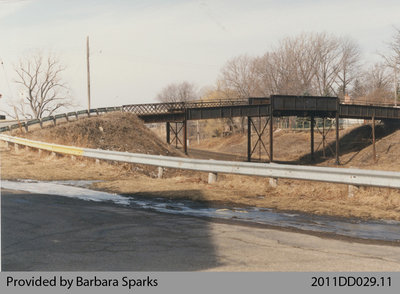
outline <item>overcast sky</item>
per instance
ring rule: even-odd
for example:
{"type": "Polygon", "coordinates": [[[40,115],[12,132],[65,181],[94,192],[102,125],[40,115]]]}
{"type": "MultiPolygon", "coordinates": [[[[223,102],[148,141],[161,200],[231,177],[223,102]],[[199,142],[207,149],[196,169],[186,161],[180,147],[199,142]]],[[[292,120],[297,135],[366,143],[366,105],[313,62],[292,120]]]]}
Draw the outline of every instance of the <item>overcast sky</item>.
{"type": "Polygon", "coordinates": [[[19,58],[38,50],[55,52],[67,67],[64,78],[69,85],[76,103],[83,109],[86,105],[86,36],[90,36],[91,54],[92,107],[138,103],[155,102],[155,95],[168,83],[186,80],[195,83],[199,88],[214,84],[221,68],[229,58],[242,54],[261,55],[285,37],[305,32],[326,32],[354,38],[361,46],[365,62],[379,60],[376,53],[384,50],[394,33],[394,27],[400,28],[400,0],[307,0],[303,1],[287,0],[248,0],[244,1],[226,0],[173,1],[149,0],[145,1],[121,0],[0,0],[0,58],[3,63],[0,69],[0,93],[4,95],[0,102],[0,109],[7,108],[6,104],[20,95],[14,81],[13,64],[17,63],[19,58]]]}

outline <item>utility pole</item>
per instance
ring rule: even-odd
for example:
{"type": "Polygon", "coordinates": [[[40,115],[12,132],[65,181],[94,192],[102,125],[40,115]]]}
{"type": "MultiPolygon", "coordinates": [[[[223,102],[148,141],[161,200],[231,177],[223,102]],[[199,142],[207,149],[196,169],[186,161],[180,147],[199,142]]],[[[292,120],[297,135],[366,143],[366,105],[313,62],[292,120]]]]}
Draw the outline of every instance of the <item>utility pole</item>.
{"type": "Polygon", "coordinates": [[[395,59],[394,68],[394,105],[397,106],[397,64],[395,59]]]}
{"type": "Polygon", "coordinates": [[[87,54],[86,53],[87,61],[87,79],[88,97],[88,112],[90,116],[90,102],[91,98],[90,91],[90,69],[89,56],[90,58],[89,51],[89,36],[87,36],[86,44],[87,54]]]}

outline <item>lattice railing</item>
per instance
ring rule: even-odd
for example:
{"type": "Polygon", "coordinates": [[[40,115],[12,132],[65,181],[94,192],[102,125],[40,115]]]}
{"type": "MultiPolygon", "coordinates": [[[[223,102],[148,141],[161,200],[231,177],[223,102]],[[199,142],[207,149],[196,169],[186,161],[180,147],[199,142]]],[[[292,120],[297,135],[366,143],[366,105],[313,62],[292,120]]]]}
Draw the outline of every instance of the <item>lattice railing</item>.
{"type": "Polygon", "coordinates": [[[195,101],[183,102],[161,103],[141,104],[122,105],[123,111],[132,112],[139,115],[152,114],[159,114],[175,112],[183,112],[185,108],[199,108],[216,107],[225,106],[244,105],[248,105],[248,99],[224,99],[220,100],[195,101]]]}

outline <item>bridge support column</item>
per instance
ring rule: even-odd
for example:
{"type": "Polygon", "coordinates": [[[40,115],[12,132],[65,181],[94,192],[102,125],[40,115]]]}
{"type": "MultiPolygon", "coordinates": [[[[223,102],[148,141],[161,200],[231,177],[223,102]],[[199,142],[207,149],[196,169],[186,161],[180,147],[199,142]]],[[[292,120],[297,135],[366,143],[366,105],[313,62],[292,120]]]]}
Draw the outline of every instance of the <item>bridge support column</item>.
{"type": "Polygon", "coordinates": [[[185,119],[184,121],[180,122],[173,122],[171,126],[171,122],[166,122],[166,140],[168,144],[174,144],[175,141],[175,148],[178,148],[178,145],[182,146],[184,152],[187,154],[187,120],[185,119]],[[172,138],[171,135],[171,130],[172,132],[172,138]]]}
{"type": "Polygon", "coordinates": [[[339,108],[336,112],[335,122],[336,124],[336,161],[336,165],[338,165],[340,164],[339,155],[339,108]]]}
{"type": "Polygon", "coordinates": [[[247,161],[250,162],[251,160],[251,117],[247,117],[247,161]]]}
{"type": "Polygon", "coordinates": [[[315,160],[314,155],[314,127],[315,121],[314,116],[311,116],[310,129],[311,140],[310,145],[311,143],[311,161],[314,161],[315,160]]]}
{"type": "MultiPolygon", "coordinates": [[[[263,138],[264,133],[267,128],[268,124],[271,124],[271,121],[269,117],[266,117],[266,119],[265,123],[261,124],[261,121],[262,117],[260,116],[257,118],[259,119],[258,128],[252,117],[248,117],[247,120],[247,155],[247,161],[251,161],[252,156],[256,149],[258,145],[259,149],[259,160],[262,161],[261,153],[263,148],[269,159],[271,162],[270,150],[271,152],[271,141],[270,142],[270,147],[269,151],[264,143],[263,138]],[[254,128],[254,130],[257,136],[257,139],[253,147],[252,144],[252,128],[254,128]]],[[[270,140],[272,139],[270,135],[270,140]]]]}
{"type": "Polygon", "coordinates": [[[372,118],[372,135],[373,151],[373,159],[375,163],[376,161],[376,147],[375,142],[376,144],[375,131],[375,115],[373,115],[372,118]]]}
{"type": "Polygon", "coordinates": [[[178,124],[179,123],[175,122],[175,147],[178,148],[178,141],[181,141],[179,140],[179,136],[180,128],[178,131],[178,124]]]}
{"type": "Polygon", "coordinates": [[[271,100],[270,110],[270,114],[269,125],[270,123],[269,134],[270,138],[269,139],[269,154],[271,164],[273,161],[273,113],[272,102],[271,100]]]}
{"type": "Polygon", "coordinates": [[[185,117],[185,120],[183,122],[183,142],[184,140],[183,145],[184,153],[187,154],[188,154],[187,149],[187,121],[185,117]]]}
{"type": "Polygon", "coordinates": [[[170,144],[171,143],[170,138],[170,122],[166,122],[166,140],[167,144],[170,144]]]}

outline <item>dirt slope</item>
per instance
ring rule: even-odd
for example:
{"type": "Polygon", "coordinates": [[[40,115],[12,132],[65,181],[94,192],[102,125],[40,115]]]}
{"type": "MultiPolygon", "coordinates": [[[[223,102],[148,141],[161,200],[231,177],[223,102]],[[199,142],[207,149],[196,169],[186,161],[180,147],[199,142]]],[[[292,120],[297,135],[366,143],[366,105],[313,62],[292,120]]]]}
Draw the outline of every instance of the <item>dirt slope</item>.
{"type": "MultiPolygon", "coordinates": [[[[390,126],[378,125],[376,128],[376,148],[377,160],[374,161],[373,156],[372,137],[370,124],[346,129],[340,131],[340,159],[342,167],[358,167],[362,168],[400,171],[400,130],[395,126],[390,126]]],[[[335,135],[334,131],[329,131],[327,139],[329,146],[325,146],[325,151],[326,157],[323,157],[322,146],[321,142],[322,138],[321,134],[316,131],[314,144],[316,161],[313,163],[310,160],[310,135],[309,131],[276,130],[274,133],[274,160],[279,161],[298,164],[314,164],[325,166],[331,166],[335,165],[335,161],[332,151],[335,152],[335,135]]],[[[199,145],[194,145],[193,148],[197,148],[203,150],[209,150],[244,156],[247,154],[247,135],[237,134],[223,138],[213,138],[202,141],[199,145]]],[[[259,147],[258,146],[252,156],[254,160],[259,159],[259,147]]],[[[265,161],[268,159],[264,150],[262,148],[262,157],[265,161]]],[[[264,143],[268,149],[269,139],[264,136],[264,143]]],[[[257,138],[253,135],[252,146],[254,147],[257,138]]]]}
{"type": "Polygon", "coordinates": [[[141,120],[131,113],[114,112],[95,117],[87,118],[72,122],[33,131],[22,135],[25,137],[36,140],[61,144],[81,147],[128,152],[160,155],[183,156],[181,152],[169,146],[163,142],[152,132],[145,126],[141,120]]]}
{"type": "Polygon", "coordinates": [[[385,170],[400,171],[400,130],[398,130],[393,133],[381,139],[376,142],[376,161],[374,161],[373,156],[373,149],[372,144],[358,152],[351,153],[346,155],[342,157],[342,163],[346,166],[355,166],[363,168],[380,169],[385,170]]]}

